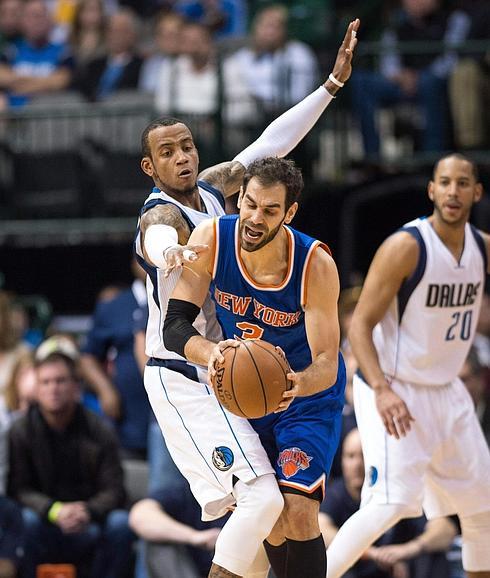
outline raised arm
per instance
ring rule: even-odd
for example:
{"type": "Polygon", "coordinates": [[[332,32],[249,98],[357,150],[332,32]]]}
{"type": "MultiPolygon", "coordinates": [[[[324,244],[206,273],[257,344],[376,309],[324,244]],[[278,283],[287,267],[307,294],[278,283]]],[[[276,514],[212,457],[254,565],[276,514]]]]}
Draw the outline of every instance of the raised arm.
{"type": "Polygon", "coordinates": [[[367,382],[375,392],[378,410],[389,433],[397,438],[408,431],[412,419],[404,402],[393,392],[381,368],[373,339],[373,329],[384,316],[400,288],[403,281],[409,277],[415,269],[417,263],[419,251],[417,242],[409,233],[399,232],[388,238],[378,250],[372,262],[358,303],[351,322],[349,337],[353,352],[367,382]]]}
{"type": "Polygon", "coordinates": [[[264,131],[255,142],[250,145],[240,153],[231,161],[219,164],[205,170],[199,175],[199,179],[204,180],[218,189],[226,196],[231,196],[239,190],[245,169],[250,164],[255,160],[271,156],[283,157],[293,150],[312,128],[340,88],[350,77],[352,69],[351,64],[354,50],[357,43],[357,32],[361,22],[357,19],[349,24],[343,41],[339,49],[332,73],[322,86],[273,121],[264,131]],[[332,76],[337,82],[331,81],[332,76]]]}

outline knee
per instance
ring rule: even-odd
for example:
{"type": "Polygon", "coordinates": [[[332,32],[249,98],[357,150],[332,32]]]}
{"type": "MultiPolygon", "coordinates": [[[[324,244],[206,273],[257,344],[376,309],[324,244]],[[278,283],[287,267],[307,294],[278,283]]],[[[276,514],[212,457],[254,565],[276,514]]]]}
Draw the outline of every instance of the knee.
{"type": "Polygon", "coordinates": [[[463,559],[463,566],[466,571],[473,572],[486,572],[490,571],[490,550],[487,545],[490,543],[490,510],[485,512],[469,516],[460,517],[463,541],[462,555],[463,559]]]}
{"type": "Polygon", "coordinates": [[[274,474],[269,474],[261,476],[246,484],[237,482],[237,505],[243,509],[245,508],[251,512],[256,519],[259,526],[269,526],[268,532],[270,531],[281,514],[284,506],[284,501],[275,478],[274,474]]]}

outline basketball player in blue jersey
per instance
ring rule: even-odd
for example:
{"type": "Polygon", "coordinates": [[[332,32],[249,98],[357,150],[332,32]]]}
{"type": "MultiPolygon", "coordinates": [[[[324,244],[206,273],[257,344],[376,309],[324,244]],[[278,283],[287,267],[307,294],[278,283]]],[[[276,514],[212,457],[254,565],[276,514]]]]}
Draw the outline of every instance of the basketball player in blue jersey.
{"type": "Polygon", "coordinates": [[[490,237],[468,223],[472,206],[481,199],[482,191],[475,165],[463,155],[452,154],[438,160],[427,192],[435,207],[431,216],[410,222],[383,243],[373,259],[351,324],[350,341],[361,369],[354,381],[355,410],[362,442],[367,474],[363,490],[363,507],[343,525],[328,550],[328,578],[339,578],[380,535],[402,518],[418,516],[423,508],[428,518],[458,514],[461,523],[463,542],[463,565],[469,578],[490,578],[490,454],[476,416],[471,398],[458,376],[472,343],[479,314],[490,252],[490,237]]]}
{"type": "MultiPolygon", "coordinates": [[[[144,373],[145,387],[171,456],[189,483],[194,495],[202,507],[203,520],[221,517],[232,506],[237,506],[218,537],[210,577],[230,576],[265,577],[268,570],[267,560],[255,559],[263,541],[270,532],[282,510],[283,500],[274,477],[274,471],[257,435],[248,422],[224,411],[208,386],[206,368],[189,362],[181,355],[167,349],[163,342],[162,331],[169,297],[180,275],[182,264],[202,257],[204,248],[201,244],[186,244],[191,230],[202,221],[224,214],[224,197],[238,192],[246,167],[255,159],[270,155],[285,156],[305,136],[351,73],[351,62],[360,21],[354,20],[348,27],[331,74],[325,84],[274,121],[255,142],[243,151],[232,161],[207,169],[198,176],[198,154],[188,127],[174,119],[162,119],[149,125],[142,135],[142,170],[153,179],[155,187],[142,208],[135,244],[138,259],[147,272],[149,318],[146,336],[146,353],[150,359],[144,373]]],[[[194,324],[201,333],[217,342],[221,337],[221,330],[216,320],[214,303],[208,298],[194,324]]]]}
{"type": "Polygon", "coordinates": [[[192,233],[190,242],[208,246],[208,251],[183,271],[170,300],[164,330],[165,346],[197,364],[207,364],[212,374],[216,360],[222,361],[221,349],[229,345],[237,345],[235,338],[261,338],[281,348],[285,354],[293,371],[289,376],[293,383],[293,389],[285,393],[277,412],[250,422],[258,433],[272,463],[285,501],[284,510],[265,544],[276,578],[324,578],[326,570],[325,549],[318,522],[319,505],[324,496],[325,483],[339,439],[345,386],[345,368],[339,350],[339,326],[337,306],[339,283],[336,266],[325,245],[289,227],[298,207],[297,198],[303,186],[302,176],[292,161],[273,157],[253,162],[245,174],[238,204],[240,213],[203,222],[192,233]],[[217,344],[198,332],[192,325],[210,292],[215,303],[217,317],[226,338],[217,344]]]}

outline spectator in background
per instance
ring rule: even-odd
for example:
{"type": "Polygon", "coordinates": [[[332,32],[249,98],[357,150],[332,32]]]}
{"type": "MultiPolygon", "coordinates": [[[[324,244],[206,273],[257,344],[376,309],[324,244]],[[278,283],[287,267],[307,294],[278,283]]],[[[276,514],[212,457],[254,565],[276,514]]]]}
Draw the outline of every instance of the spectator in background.
{"type": "Polygon", "coordinates": [[[241,37],[246,34],[247,26],[247,4],[245,0],[177,0],[172,7],[179,12],[189,21],[201,24],[208,28],[212,32],[214,39],[220,39],[234,37],[241,37]]]}
{"type": "Polygon", "coordinates": [[[23,533],[22,518],[20,510],[15,503],[8,499],[5,495],[8,464],[8,456],[7,435],[10,419],[6,410],[0,400],[0,578],[16,578],[21,559],[23,542],[23,533]]]}
{"type": "Polygon", "coordinates": [[[155,94],[155,105],[157,110],[164,114],[187,115],[214,115],[223,107],[223,117],[229,123],[238,124],[249,119],[254,110],[250,96],[243,78],[243,69],[236,67],[234,63],[228,60],[223,63],[221,72],[216,55],[216,48],[209,30],[201,24],[193,23],[184,25],[181,38],[182,54],[173,61],[165,61],[160,69],[155,94]]]}
{"type": "Polygon", "coordinates": [[[490,447],[490,391],[487,387],[485,379],[485,369],[480,360],[476,348],[473,346],[470,351],[461,371],[458,376],[463,381],[471,396],[475,405],[475,409],[484,434],[488,444],[490,447]]]}
{"type": "Polygon", "coordinates": [[[0,0],[0,51],[3,52],[8,44],[14,43],[20,39],[21,33],[21,22],[22,8],[23,4],[22,0],[0,0]]]}
{"type": "Polygon", "coordinates": [[[71,80],[73,61],[65,44],[51,42],[52,22],[47,8],[43,0],[25,0],[22,12],[21,26],[22,38],[7,47],[1,59],[0,68],[0,88],[8,92],[10,106],[21,106],[27,103],[34,95],[60,91],[68,87],[71,80]]]}
{"type": "Polygon", "coordinates": [[[149,578],[165,578],[177,576],[181,578],[203,578],[208,575],[211,565],[215,544],[220,530],[226,519],[221,518],[212,522],[202,522],[200,506],[193,496],[183,477],[179,474],[182,479],[174,486],[168,486],[164,489],[157,489],[150,493],[149,497],[134,504],[130,512],[130,525],[136,534],[146,541],[146,560],[149,578]]]}
{"type": "Polygon", "coordinates": [[[287,29],[288,21],[288,11],[283,5],[275,4],[261,10],[254,19],[250,41],[250,46],[240,49],[230,57],[235,66],[243,75],[249,90],[262,110],[268,115],[276,115],[301,100],[314,89],[319,77],[317,58],[309,46],[298,41],[288,39],[287,29]]]}
{"type": "Polygon", "coordinates": [[[402,102],[416,103],[419,108],[422,119],[422,141],[419,148],[425,151],[440,151],[449,147],[448,132],[447,79],[457,60],[457,54],[452,50],[462,44],[467,36],[470,25],[468,16],[461,11],[449,12],[444,9],[440,0],[402,0],[402,9],[393,13],[393,23],[382,35],[379,71],[358,70],[353,74],[351,83],[353,110],[360,122],[365,153],[371,161],[379,161],[380,147],[380,139],[376,121],[377,111],[384,106],[390,106],[402,102]],[[425,53],[404,53],[398,49],[398,42],[419,41],[427,44],[432,42],[445,43],[447,47],[445,52],[434,53],[430,50],[425,53]]]}
{"type": "Polygon", "coordinates": [[[135,279],[131,288],[121,291],[113,300],[98,302],[93,317],[91,330],[87,333],[86,342],[82,348],[80,367],[82,377],[92,388],[98,396],[101,408],[106,416],[114,420],[124,458],[146,458],[148,427],[150,408],[141,376],[134,355],[133,316],[137,308],[146,305],[145,273],[133,258],[132,269],[135,279]],[[103,365],[113,355],[113,374],[108,374],[103,365]]]}
{"type": "MultiPolygon", "coordinates": [[[[489,135],[490,131],[490,50],[487,43],[487,50],[472,54],[465,53],[454,69],[450,79],[450,96],[451,108],[454,124],[456,146],[465,149],[481,149],[490,143],[489,135]]],[[[463,3],[463,7],[471,16],[471,27],[469,38],[473,40],[488,41],[490,34],[490,6],[487,0],[471,0],[463,3]]]]}
{"type": "Polygon", "coordinates": [[[117,441],[112,431],[99,417],[85,409],[79,403],[80,392],[74,360],[61,352],[48,349],[46,357],[37,357],[36,365],[37,385],[37,404],[31,407],[27,414],[16,421],[10,431],[9,494],[22,505],[26,537],[24,558],[26,578],[34,578],[36,565],[44,562],[76,564],[80,578],[95,576],[118,578],[123,576],[129,562],[132,536],[128,526],[127,512],[123,510],[125,494],[117,441]]]}
{"type": "Polygon", "coordinates": [[[19,358],[13,369],[9,380],[8,380],[5,392],[5,401],[6,407],[12,418],[25,414],[31,404],[35,401],[36,379],[33,354],[28,352],[19,358]]]}
{"type": "Polygon", "coordinates": [[[98,101],[106,99],[119,90],[137,89],[142,60],[136,52],[136,47],[138,39],[138,22],[134,13],[128,9],[120,9],[109,18],[106,40],[107,44],[107,55],[98,57],[89,62],[82,70],[78,71],[74,83],[74,88],[80,91],[89,101],[98,101]]]}
{"type": "MultiPolygon", "coordinates": [[[[387,578],[393,576],[425,578],[447,578],[449,574],[449,567],[444,553],[449,549],[457,531],[456,524],[449,518],[439,518],[426,522],[425,517],[402,521],[381,537],[347,573],[343,578],[387,578]]],[[[327,490],[325,499],[321,506],[319,517],[320,525],[327,549],[340,527],[360,506],[362,488],[365,476],[365,470],[360,437],[357,429],[352,429],[345,438],[342,447],[342,468],[343,478],[336,479],[327,490]]]]}
{"type": "Polygon", "coordinates": [[[5,404],[5,392],[15,366],[18,360],[30,351],[27,346],[21,341],[21,337],[17,331],[15,331],[12,314],[12,298],[5,292],[0,290],[0,401],[5,404]]]}
{"type": "Polygon", "coordinates": [[[75,65],[78,70],[90,61],[105,54],[106,46],[106,26],[107,26],[104,0],[80,0],[75,9],[69,40],[75,61],[75,65]]]}
{"type": "Polygon", "coordinates": [[[167,62],[172,63],[182,50],[182,39],[181,35],[184,21],[180,13],[161,11],[155,19],[154,30],[154,36],[155,52],[146,58],[143,64],[139,80],[139,89],[150,94],[155,94],[157,89],[157,83],[161,69],[167,62]]]}

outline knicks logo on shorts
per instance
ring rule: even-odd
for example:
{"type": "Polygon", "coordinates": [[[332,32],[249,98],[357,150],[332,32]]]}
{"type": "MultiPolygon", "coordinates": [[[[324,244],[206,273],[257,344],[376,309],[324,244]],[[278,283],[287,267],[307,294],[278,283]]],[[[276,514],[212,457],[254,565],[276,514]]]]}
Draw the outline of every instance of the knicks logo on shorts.
{"type": "Polygon", "coordinates": [[[284,449],[279,455],[277,462],[277,464],[281,467],[283,475],[288,479],[296,474],[300,470],[306,470],[309,466],[310,462],[313,458],[309,456],[302,450],[300,448],[294,447],[295,448],[284,449]]]}
{"type": "Polygon", "coordinates": [[[212,455],[212,461],[214,466],[221,471],[225,471],[229,470],[232,466],[234,462],[234,457],[233,453],[231,449],[225,446],[220,446],[214,448],[212,455]]]}

